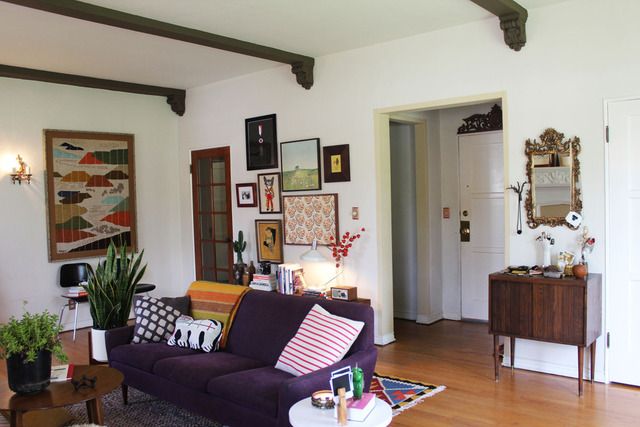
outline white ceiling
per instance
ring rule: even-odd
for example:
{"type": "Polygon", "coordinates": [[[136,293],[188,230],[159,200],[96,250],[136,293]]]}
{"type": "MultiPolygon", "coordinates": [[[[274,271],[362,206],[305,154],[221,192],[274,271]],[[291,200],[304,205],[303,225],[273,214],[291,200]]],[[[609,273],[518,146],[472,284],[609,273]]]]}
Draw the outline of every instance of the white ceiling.
{"type": "MultiPolygon", "coordinates": [[[[352,49],[492,17],[490,13],[467,0],[225,0],[90,0],[89,3],[213,33],[314,57],[352,49]]],[[[277,63],[71,18],[0,2],[0,64],[9,65],[177,88],[189,88],[283,65],[277,63]]],[[[519,4],[528,9],[558,3],[567,0],[520,0],[519,4]]]]}

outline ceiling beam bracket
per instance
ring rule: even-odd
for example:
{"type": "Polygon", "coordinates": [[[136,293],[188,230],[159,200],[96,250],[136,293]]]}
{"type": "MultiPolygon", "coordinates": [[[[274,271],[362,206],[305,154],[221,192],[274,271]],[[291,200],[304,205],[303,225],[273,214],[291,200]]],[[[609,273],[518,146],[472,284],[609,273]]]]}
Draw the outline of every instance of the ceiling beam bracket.
{"type": "Polygon", "coordinates": [[[304,61],[300,61],[292,63],[291,69],[292,73],[296,75],[296,80],[298,84],[299,84],[307,90],[311,88],[314,82],[313,77],[314,59],[310,57],[310,60],[304,61]]]}
{"type": "Polygon", "coordinates": [[[499,18],[500,24],[500,28],[504,34],[504,41],[510,48],[516,51],[520,51],[522,47],[526,44],[526,23],[528,16],[528,11],[514,0],[470,0],[474,3],[488,11],[499,18]]]}
{"type": "Polygon", "coordinates": [[[90,88],[117,91],[122,92],[165,97],[173,112],[182,117],[186,108],[186,91],[182,89],[169,88],[112,80],[69,74],[12,66],[0,64],[0,77],[28,80],[90,88]]]}
{"type": "Polygon", "coordinates": [[[526,30],[525,25],[527,18],[526,14],[524,17],[520,14],[516,13],[510,14],[499,16],[500,23],[500,27],[504,34],[504,41],[510,48],[516,51],[520,51],[522,47],[526,44],[526,30]]]}

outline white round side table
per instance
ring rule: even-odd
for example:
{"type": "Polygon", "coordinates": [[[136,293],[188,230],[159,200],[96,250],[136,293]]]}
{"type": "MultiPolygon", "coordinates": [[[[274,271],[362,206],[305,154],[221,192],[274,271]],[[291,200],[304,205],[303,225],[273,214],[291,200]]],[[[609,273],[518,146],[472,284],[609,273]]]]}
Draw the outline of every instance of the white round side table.
{"type": "MultiPolygon", "coordinates": [[[[321,409],[313,407],[311,403],[311,398],[309,397],[298,402],[290,408],[289,415],[289,421],[293,427],[337,427],[337,422],[333,409],[321,409]]],[[[392,417],[392,411],[390,406],[385,402],[376,397],[375,407],[365,420],[360,422],[349,420],[347,424],[348,427],[386,427],[391,423],[392,417]]]]}

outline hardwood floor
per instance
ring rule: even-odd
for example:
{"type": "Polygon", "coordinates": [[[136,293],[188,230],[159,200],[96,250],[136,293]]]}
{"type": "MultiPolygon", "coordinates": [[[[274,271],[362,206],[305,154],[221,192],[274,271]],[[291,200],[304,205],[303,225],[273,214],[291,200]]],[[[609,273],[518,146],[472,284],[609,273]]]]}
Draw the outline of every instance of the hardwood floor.
{"type": "MultiPolygon", "coordinates": [[[[484,324],[444,321],[428,326],[396,319],[396,342],[379,349],[377,371],[382,374],[407,378],[447,386],[447,390],[424,401],[394,418],[392,427],[417,426],[483,426],[506,425],[533,426],[640,426],[640,389],[623,386],[585,383],[585,395],[581,398],[576,396],[576,379],[518,370],[511,374],[509,369],[503,367],[500,383],[493,381],[492,340],[484,324]]],[[[71,339],[71,332],[62,333],[64,345],[71,362],[77,364],[88,364],[87,343],[87,330],[80,330],[75,344],[71,339]]],[[[5,363],[0,363],[0,381],[6,381],[5,363]]]]}
{"type": "Polygon", "coordinates": [[[379,348],[377,368],[378,373],[418,380],[438,385],[447,385],[447,390],[424,401],[394,418],[392,426],[482,426],[505,425],[536,426],[640,426],[640,389],[624,386],[585,382],[585,392],[583,398],[578,398],[576,379],[538,373],[516,369],[512,375],[509,368],[502,368],[500,383],[494,382],[492,338],[487,332],[487,325],[483,324],[449,321],[441,321],[429,326],[396,319],[395,324],[396,343],[379,348]]]}

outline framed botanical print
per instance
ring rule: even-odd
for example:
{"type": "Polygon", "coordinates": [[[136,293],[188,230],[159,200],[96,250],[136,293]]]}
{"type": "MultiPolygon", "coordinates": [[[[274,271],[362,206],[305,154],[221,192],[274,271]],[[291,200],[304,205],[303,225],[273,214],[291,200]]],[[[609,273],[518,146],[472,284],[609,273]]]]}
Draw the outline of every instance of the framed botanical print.
{"type": "Polygon", "coordinates": [[[337,239],[339,230],[338,223],[338,194],[320,194],[316,195],[283,196],[285,244],[294,245],[310,245],[315,237],[319,245],[328,245],[331,241],[331,237],[337,239]]]}
{"type": "Polygon", "coordinates": [[[285,142],[281,143],[281,156],[282,192],[295,191],[321,190],[320,161],[320,142],[319,138],[302,140],[285,142]]]}
{"type": "Polygon", "coordinates": [[[323,147],[324,182],[339,182],[350,181],[350,170],[349,147],[348,143],[343,145],[339,145],[323,147]]]}
{"type": "Polygon", "coordinates": [[[255,220],[256,227],[257,255],[258,262],[262,262],[283,263],[282,220],[255,220]]]}
{"type": "Polygon", "coordinates": [[[49,258],[53,261],[104,255],[111,239],[117,244],[124,243],[133,251],[136,247],[136,220],[134,154],[134,136],[130,134],[120,134],[74,131],[44,130],[45,142],[49,238],[49,258]]]}
{"type": "Polygon", "coordinates": [[[258,188],[259,210],[261,214],[278,213],[282,213],[281,196],[280,173],[267,173],[265,174],[258,174],[258,188]]]}
{"type": "Polygon", "coordinates": [[[272,169],[278,167],[278,151],[277,146],[276,115],[274,114],[245,119],[246,151],[247,170],[272,169]]]}
{"type": "Polygon", "coordinates": [[[236,188],[237,204],[238,207],[257,207],[256,183],[245,183],[243,184],[236,184],[236,188]]]}

